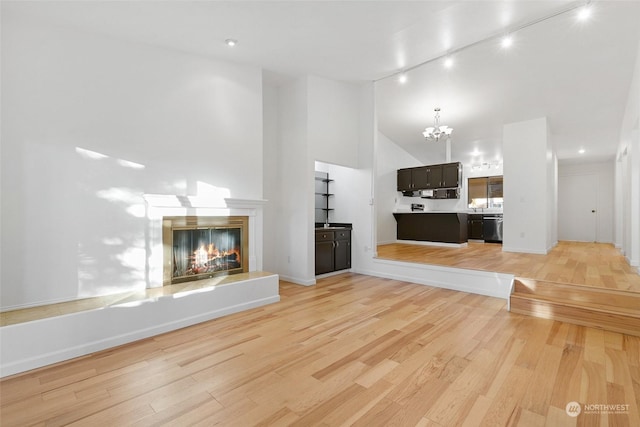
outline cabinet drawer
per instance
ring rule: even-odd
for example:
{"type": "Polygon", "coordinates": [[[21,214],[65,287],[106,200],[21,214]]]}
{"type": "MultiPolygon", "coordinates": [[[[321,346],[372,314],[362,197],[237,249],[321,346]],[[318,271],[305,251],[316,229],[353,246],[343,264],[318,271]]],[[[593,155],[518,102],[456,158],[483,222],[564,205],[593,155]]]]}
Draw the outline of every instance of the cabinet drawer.
{"type": "Polygon", "coordinates": [[[351,230],[341,230],[335,232],[335,240],[343,240],[350,239],[351,230]]]}
{"type": "Polygon", "coordinates": [[[315,237],[316,242],[321,241],[330,241],[334,240],[334,232],[332,231],[317,231],[315,237]]]}

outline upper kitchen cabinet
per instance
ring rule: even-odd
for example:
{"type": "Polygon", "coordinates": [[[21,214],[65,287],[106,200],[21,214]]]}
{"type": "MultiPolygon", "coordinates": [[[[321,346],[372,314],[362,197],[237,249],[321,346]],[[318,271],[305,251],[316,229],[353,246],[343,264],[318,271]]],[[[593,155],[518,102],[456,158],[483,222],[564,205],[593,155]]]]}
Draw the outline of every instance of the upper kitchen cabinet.
{"type": "Polygon", "coordinates": [[[402,192],[444,188],[452,188],[460,186],[461,175],[462,167],[461,163],[450,163],[448,164],[433,165],[411,168],[399,169],[397,172],[397,190],[402,192]]]}
{"type": "Polygon", "coordinates": [[[426,171],[426,177],[425,181],[420,184],[426,185],[419,188],[424,189],[434,189],[442,187],[443,175],[443,165],[434,165],[425,167],[426,171]]]}
{"type": "Polygon", "coordinates": [[[442,187],[449,188],[460,187],[461,183],[462,173],[462,164],[458,162],[459,163],[451,163],[442,165],[442,187]]]}
{"type": "Polygon", "coordinates": [[[438,188],[440,186],[442,179],[442,169],[440,165],[434,166],[427,166],[415,168],[412,168],[412,179],[413,189],[419,190],[424,189],[438,188]]]}
{"type": "Polygon", "coordinates": [[[413,169],[409,168],[407,169],[399,169],[397,172],[397,191],[413,191],[412,170],[413,169]]]}

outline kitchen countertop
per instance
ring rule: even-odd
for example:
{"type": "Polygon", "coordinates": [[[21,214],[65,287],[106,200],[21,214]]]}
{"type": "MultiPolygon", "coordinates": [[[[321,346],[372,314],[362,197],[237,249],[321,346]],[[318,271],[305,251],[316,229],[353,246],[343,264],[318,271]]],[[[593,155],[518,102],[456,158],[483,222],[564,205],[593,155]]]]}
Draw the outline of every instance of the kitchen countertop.
{"type": "Polygon", "coordinates": [[[446,210],[434,211],[435,210],[427,211],[420,211],[402,210],[398,210],[393,212],[393,213],[406,214],[452,214],[467,213],[469,212],[461,211],[446,210]]]}
{"type": "Polygon", "coordinates": [[[330,226],[326,227],[325,227],[323,223],[315,223],[315,230],[318,231],[324,230],[326,231],[347,230],[352,230],[353,228],[351,223],[331,223],[327,224],[330,226]]]}
{"type": "Polygon", "coordinates": [[[351,230],[351,227],[335,227],[329,226],[331,227],[316,227],[315,230],[318,231],[327,231],[346,230],[351,230]]]}
{"type": "Polygon", "coordinates": [[[467,210],[434,210],[416,211],[412,211],[409,209],[405,210],[403,209],[399,209],[392,212],[394,213],[405,214],[437,214],[441,213],[460,214],[458,213],[465,214],[492,215],[501,214],[504,212],[500,211],[483,211],[485,212],[480,211],[474,212],[472,209],[471,211],[467,210]]]}

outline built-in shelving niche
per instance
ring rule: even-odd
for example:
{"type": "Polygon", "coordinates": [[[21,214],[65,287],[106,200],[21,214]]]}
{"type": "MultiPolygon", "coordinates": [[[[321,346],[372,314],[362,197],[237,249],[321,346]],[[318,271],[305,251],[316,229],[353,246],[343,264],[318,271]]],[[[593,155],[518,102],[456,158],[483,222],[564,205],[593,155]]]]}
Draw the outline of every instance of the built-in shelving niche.
{"type": "Polygon", "coordinates": [[[333,209],[332,204],[334,195],[330,191],[330,184],[334,181],[329,178],[329,174],[325,172],[319,172],[315,171],[315,223],[329,223],[333,209]]]}

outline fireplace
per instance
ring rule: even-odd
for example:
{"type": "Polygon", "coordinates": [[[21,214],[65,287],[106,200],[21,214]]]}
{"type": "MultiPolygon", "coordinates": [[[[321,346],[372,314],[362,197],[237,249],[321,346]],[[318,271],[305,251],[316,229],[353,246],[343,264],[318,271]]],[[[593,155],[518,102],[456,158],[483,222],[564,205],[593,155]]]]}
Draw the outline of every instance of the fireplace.
{"type": "Polygon", "coordinates": [[[180,217],[163,217],[163,255],[164,259],[163,276],[163,285],[171,284],[245,272],[249,271],[248,254],[248,217],[240,216],[209,217],[199,216],[184,216],[180,217]]]}

